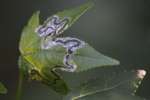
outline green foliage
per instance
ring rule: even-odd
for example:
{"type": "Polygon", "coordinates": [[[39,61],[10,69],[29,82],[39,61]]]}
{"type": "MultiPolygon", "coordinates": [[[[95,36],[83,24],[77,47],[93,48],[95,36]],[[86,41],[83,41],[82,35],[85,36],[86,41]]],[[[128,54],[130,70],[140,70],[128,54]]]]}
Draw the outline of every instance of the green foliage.
{"type": "Polygon", "coordinates": [[[0,82],[0,94],[6,94],[7,92],[7,90],[4,85],[0,82]]]}
{"type": "MultiPolygon", "coordinates": [[[[24,76],[29,76],[30,79],[39,81],[40,82],[50,87],[55,91],[60,94],[65,95],[63,99],[66,100],[77,100],[75,99],[84,100],[122,100],[124,99],[118,99],[121,98],[127,98],[125,99],[123,100],[137,100],[139,98],[132,95],[137,88],[137,84],[142,80],[138,78],[137,77],[137,73],[135,72],[122,72],[122,70],[117,70],[116,67],[112,67],[114,66],[119,65],[119,61],[109,57],[102,54],[97,51],[87,43],[85,47],[78,50],[77,51],[73,58],[74,62],[78,65],[76,72],[72,73],[68,73],[69,75],[74,74],[78,74],[78,75],[82,73],[88,72],[87,77],[89,76],[92,77],[84,82],[82,79],[82,82],[77,82],[79,83],[77,87],[73,88],[71,87],[65,79],[65,76],[63,76],[61,70],[57,71],[54,69],[58,69],[63,66],[63,60],[64,56],[66,53],[65,48],[57,46],[49,49],[47,50],[41,49],[41,39],[34,30],[40,25],[39,16],[39,12],[35,12],[32,16],[25,27],[24,28],[21,36],[19,48],[21,54],[19,58],[19,67],[24,76]],[[100,68],[99,72],[94,72],[100,74],[96,78],[93,74],[89,74],[91,73],[91,69],[95,69],[96,68],[100,68]],[[91,98],[93,99],[88,99],[91,98]]],[[[68,28],[82,15],[90,8],[94,5],[91,1],[87,3],[82,5],[78,7],[71,9],[65,10],[61,12],[56,13],[55,15],[59,16],[60,18],[69,17],[69,26],[68,28]]]]}
{"type": "Polygon", "coordinates": [[[98,70],[92,72],[90,73],[93,73],[88,76],[89,73],[86,73],[87,77],[88,77],[93,74],[94,78],[88,80],[82,83],[80,81],[80,85],[77,87],[65,97],[64,96],[64,100],[99,100],[145,100],[138,97],[134,96],[136,92],[136,91],[141,83],[141,82],[143,78],[139,77],[138,74],[139,74],[138,71],[124,71],[119,68],[115,68],[111,67],[113,68],[102,68],[98,70]],[[100,72],[99,73],[99,74],[96,73],[100,72]],[[137,99],[138,98],[140,99],[137,99]]]}
{"type": "Polygon", "coordinates": [[[70,18],[69,27],[77,21],[78,18],[79,20],[79,17],[83,15],[86,11],[92,7],[93,7],[94,3],[93,2],[89,2],[87,3],[86,3],[78,7],[70,9],[65,10],[61,12],[59,12],[55,15],[59,15],[57,16],[64,18],[65,17],[69,17],[70,18]]]}
{"type": "MultiPolygon", "coordinates": [[[[39,37],[35,31],[39,24],[39,12],[37,12],[33,14],[33,15],[30,19],[27,25],[23,30],[20,42],[20,49],[21,55],[20,60],[20,64],[19,64],[21,69],[27,69],[28,72],[32,72],[32,70],[34,70],[38,73],[35,74],[37,75],[31,76],[35,78],[34,79],[41,81],[50,86],[56,91],[61,93],[64,94],[69,90],[66,84],[62,78],[55,72],[53,70],[54,68],[63,66],[63,58],[65,54],[65,49],[61,47],[55,47],[51,49],[47,50],[43,50],[39,47],[41,47],[41,41],[39,37]],[[26,66],[26,67],[23,66],[27,65],[26,66]]],[[[77,71],[79,72],[85,70],[96,67],[99,67],[113,65],[117,65],[119,62],[115,60],[105,56],[101,54],[95,50],[90,46],[87,43],[86,47],[78,51],[78,52],[73,58],[78,67],[77,71]]],[[[57,15],[63,18],[64,17],[68,17],[70,18],[69,25],[70,26],[86,11],[94,4],[92,3],[88,3],[73,9],[63,11],[56,14],[57,15]]]]}
{"type": "Polygon", "coordinates": [[[22,55],[26,55],[30,53],[32,53],[40,49],[39,45],[40,39],[35,32],[35,28],[37,28],[39,24],[39,12],[34,13],[33,15],[28,22],[27,26],[25,26],[22,32],[19,46],[19,49],[22,55]]]}

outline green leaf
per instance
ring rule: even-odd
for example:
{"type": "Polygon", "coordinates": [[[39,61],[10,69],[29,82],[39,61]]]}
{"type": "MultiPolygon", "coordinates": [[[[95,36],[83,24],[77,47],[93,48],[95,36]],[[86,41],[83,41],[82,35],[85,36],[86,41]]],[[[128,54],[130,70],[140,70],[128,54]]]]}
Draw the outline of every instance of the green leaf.
{"type": "MultiPolygon", "coordinates": [[[[33,15],[30,19],[27,25],[23,30],[21,37],[20,43],[20,47],[19,47],[21,54],[20,63],[19,65],[21,69],[30,74],[31,74],[31,79],[35,79],[42,82],[47,85],[54,89],[55,91],[60,93],[62,94],[66,94],[69,90],[64,80],[63,79],[54,69],[64,66],[63,61],[64,56],[66,53],[65,49],[62,47],[57,46],[48,50],[45,50],[41,49],[41,38],[35,33],[35,29],[39,26],[39,12],[37,12],[33,14],[33,15]],[[33,75],[32,76],[32,72],[34,72],[37,74],[33,75]]],[[[119,63],[118,61],[111,58],[103,55],[94,49],[89,45],[87,44],[85,48],[79,49],[73,58],[74,62],[78,65],[78,67],[76,71],[79,72],[87,70],[92,68],[106,66],[118,65],[119,63]]],[[[93,3],[89,2],[87,3],[75,8],[67,10],[65,10],[56,14],[57,15],[61,17],[68,17],[70,18],[69,27],[84,13],[90,8],[92,7],[93,3]]]]}
{"type": "MultiPolygon", "coordinates": [[[[65,53],[64,54],[65,49],[63,48],[57,47],[52,49],[46,50],[42,50],[38,52],[34,53],[24,56],[28,61],[30,63],[34,66],[33,68],[42,73],[39,74],[43,74],[50,73],[50,69],[51,71],[55,66],[59,66],[56,68],[63,66],[63,60],[65,53]]],[[[78,51],[76,55],[74,56],[74,60],[77,65],[78,65],[78,69],[77,70],[78,72],[81,71],[87,70],[91,68],[98,67],[106,66],[111,65],[115,65],[119,63],[117,61],[103,55],[99,53],[91,47],[88,45],[87,44],[87,48],[83,48],[83,51],[82,49],[78,51]],[[91,51],[91,55],[90,53],[91,51]]],[[[55,78],[52,72],[49,76],[49,81],[53,82],[55,78]]]]}
{"type": "MultiPolygon", "coordinates": [[[[78,72],[87,70],[91,68],[99,67],[108,66],[118,65],[119,63],[118,61],[103,55],[90,46],[88,45],[87,44],[85,48],[80,48],[82,49],[78,50],[77,54],[74,55],[73,59],[75,63],[76,63],[78,67],[76,71],[78,72]]],[[[45,67],[53,68],[55,66],[63,66],[63,60],[65,53],[65,49],[63,48],[58,47],[54,47],[54,48],[47,50],[42,50],[38,52],[30,54],[25,56],[27,60],[38,68],[39,70],[44,68],[45,67]]]]}
{"type": "Polygon", "coordinates": [[[86,48],[79,49],[77,54],[73,57],[73,59],[77,65],[78,67],[76,71],[79,72],[88,70],[94,68],[99,67],[112,66],[119,65],[119,61],[116,60],[110,57],[104,55],[100,53],[92,47],[91,46],[87,44],[85,47],[86,48]]]}
{"type": "MultiPolygon", "coordinates": [[[[39,25],[39,11],[37,11],[37,12],[33,14],[33,15],[30,19],[27,25],[28,26],[25,26],[22,32],[20,43],[20,47],[19,48],[21,53],[23,54],[27,54],[31,53],[35,51],[38,51],[40,48],[40,41],[41,41],[38,35],[37,34],[36,32],[35,34],[35,30],[39,25]]],[[[68,28],[83,14],[90,8],[94,5],[93,4],[92,2],[88,2],[88,3],[82,5],[78,7],[66,10],[65,10],[61,12],[56,13],[55,15],[57,15],[62,18],[67,17],[69,17],[70,20],[68,24],[69,27],[68,28]]]]}
{"type": "Polygon", "coordinates": [[[0,94],[6,94],[7,92],[7,90],[4,85],[0,82],[0,94]]]}
{"type": "Polygon", "coordinates": [[[39,11],[38,11],[34,13],[30,19],[27,24],[24,28],[22,32],[19,46],[19,49],[22,55],[25,55],[31,53],[40,49],[40,39],[38,35],[37,34],[36,32],[35,34],[35,30],[39,25],[39,11]]]}
{"type": "MultiPolygon", "coordinates": [[[[71,91],[69,95],[68,93],[68,96],[64,97],[64,100],[71,100],[69,99],[76,100],[91,100],[86,98],[91,98],[89,97],[97,98],[101,98],[100,100],[115,100],[111,98],[114,96],[114,98],[116,97],[117,98],[117,96],[115,96],[113,95],[118,95],[118,98],[119,98],[120,95],[123,96],[124,96],[123,94],[127,95],[127,97],[132,95],[135,94],[136,91],[141,83],[141,82],[144,77],[145,73],[142,75],[143,74],[138,72],[144,71],[145,70],[129,71],[123,71],[119,69],[113,68],[102,68],[98,70],[95,70],[92,75],[91,73],[89,76],[93,75],[95,77],[83,83],[77,88],[72,89],[72,93],[71,91]],[[141,78],[140,73],[142,76],[141,78]],[[122,93],[120,94],[117,93],[122,93]],[[100,74],[97,74],[98,73],[100,74]]],[[[129,98],[124,100],[135,100],[129,98]]],[[[98,100],[100,99],[91,99],[92,100],[98,100]]],[[[119,99],[117,99],[116,100],[121,100],[119,99]]],[[[77,81],[76,83],[78,83],[77,81]]]]}
{"type": "Polygon", "coordinates": [[[93,2],[89,2],[87,3],[86,3],[82,5],[75,8],[68,9],[57,13],[56,15],[57,15],[62,18],[67,17],[69,17],[70,18],[69,27],[75,22],[76,22],[78,18],[84,14],[87,10],[93,7],[94,3],[93,2]]]}
{"type": "MultiPolygon", "coordinates": [[[[129,94],[121,93],[114,91],[110,91],[112,92],[105,92],[100,94],[96,94],[91,96],[88,96],[84,98],[76,99],[79,100],[146,100],[142,98],[140,98],[140,97],[129,94]]],[[[73,100],[75,100],[74,98],[73,100]]]]}
{"type": "MultiPolygon", "coordinates": [[[[35,32],[35,27],[36,29],[39,24],[39,12],[36,12],[31,18],[28,23],[26,27],[24,29],[21,37],[20,46],[20,51],[22,55],[25,55],[25,59],[35,67],[38,67],[35,69],[41,70],[41,68],[46,67],[48,66],[52,68],[57,65],[59,66],[63,66],[63,65],[62,61],[65,53],[65,50],[61,50],[60,48],[56,48],[56,51],[52,50],[47,51],[45,50],[41,50],[40,47],[41,46],[40,41],[41,41],[35,32]],[[60,52],[61,51],[63,52],[60,52]]],[[[88,44],[85,49],[81,50],[81,53],[79,52],[80,55],[78,55],[74,57],[75,63],[79,66],[77,70],[78,72],[92,68],[97,67],[113,65],[117,65],[119,64],[118,61],[115,60],[105,56],[99,53],[91,47],[88,44]]],[[[69,24],[71,25],[86,11],[90,8],[91,8],[93,4],[92,2],[88,2],[88,3],[82,5],[76,8],[75,8],[68,10],[63,11],[56,14],[56,15],[63,17],[67,16],[71,18],[71,20],[69,24]]]]}
{"type": "Polygon", "coordinates": [[[39,71],[39,69],[35,68],[37,67],[31,64],[33,63],[29,63],[24,57],[20,57],[21,64],[19,65],[28,65],[26,66],[20,66],[23,68],[21,68],[26,76],[27,74],[25,73],[28,73],[30,81],[31,80],[35,80],[40,82],[48,86],[57,92],[64,95],[65,93],[66,95],[69,91],[69,89],[64,81],[61,76],[60,76],[55,72],[53,72],[50,68],[46,67],[45,67],[39,71]]]}

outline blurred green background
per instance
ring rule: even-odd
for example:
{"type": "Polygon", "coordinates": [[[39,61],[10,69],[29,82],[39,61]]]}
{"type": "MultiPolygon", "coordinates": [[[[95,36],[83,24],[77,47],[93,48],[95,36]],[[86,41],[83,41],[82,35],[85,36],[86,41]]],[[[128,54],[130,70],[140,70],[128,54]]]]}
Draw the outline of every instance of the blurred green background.
{"type": "MultiPolygon", "coordinates": [[[[94,0],[95,6],[79,19],[79,21],[74,24],[70,29],[65,32],[67,36],[68,35],[79,38],[89,43],[95,48],[102,53],[117,59],[121,61],[121,66],[131,69],[143,68],[149,71],[138,91],[138,95],[150,99],[150,73],[149,75],[150,69],[150,0],[94,0]]],[[[77,6],[84,3],[89,0],[1,0],[0,3],[0,57],[0,80],[5,84],[8,89],[8,94],[4,95],[0,95],[0,100],[13,100],[15,93],[17,84],[18,76],[17,61],[19,53],[18,49],[18,45],[21,32],[22,28],[27,22],[32,13],[38,10],[42,11],[41,12],[41,20],[45,19],[49,16],[61,10],[77,6]]],[[[57,95],[51,90],[46,87],[39,84],[35,83],[30,84],[26,82],[25,85],[24,96],[24,100],[55,100],[52,94],[57,95]]]]}

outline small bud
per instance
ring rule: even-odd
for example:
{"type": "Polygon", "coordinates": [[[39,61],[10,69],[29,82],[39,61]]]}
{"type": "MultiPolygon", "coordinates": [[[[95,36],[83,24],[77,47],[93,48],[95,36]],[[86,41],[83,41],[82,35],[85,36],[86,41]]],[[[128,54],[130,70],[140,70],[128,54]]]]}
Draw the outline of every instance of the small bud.
{"type": "Polygon", "coordinates": [[[137,70],[137,76],[138,78],[143,79],[146,74],[146,71],[144,70],[139,69],[141,70],[137,70]]]}

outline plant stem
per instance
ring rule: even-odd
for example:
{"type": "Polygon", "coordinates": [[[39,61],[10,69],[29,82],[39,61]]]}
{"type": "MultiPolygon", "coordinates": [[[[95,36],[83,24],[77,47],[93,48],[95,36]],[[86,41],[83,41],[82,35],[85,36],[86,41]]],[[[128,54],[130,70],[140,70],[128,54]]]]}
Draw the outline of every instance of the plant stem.
{"type": "Polygon", "coordinates": [[[22,71],[21,70],[20,68],[19,70],[19,76],[18,85],[16,93],[16,100],[21,100],[22,92],[23,83],[24,75],[22,71]]]}

